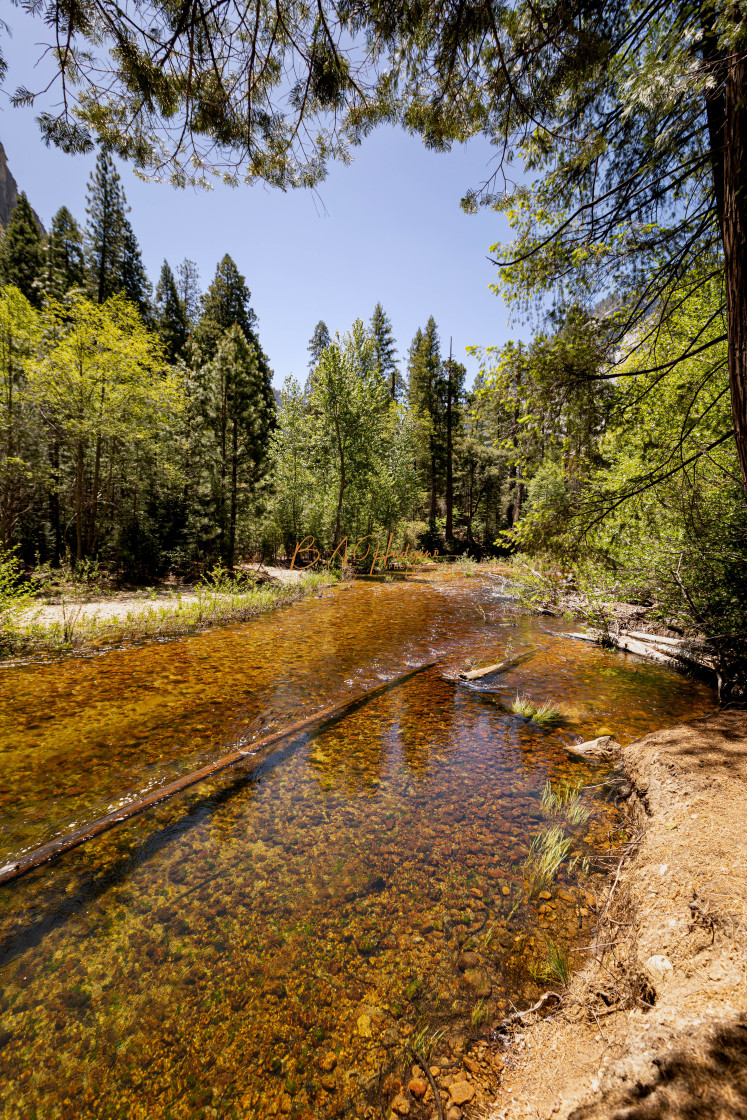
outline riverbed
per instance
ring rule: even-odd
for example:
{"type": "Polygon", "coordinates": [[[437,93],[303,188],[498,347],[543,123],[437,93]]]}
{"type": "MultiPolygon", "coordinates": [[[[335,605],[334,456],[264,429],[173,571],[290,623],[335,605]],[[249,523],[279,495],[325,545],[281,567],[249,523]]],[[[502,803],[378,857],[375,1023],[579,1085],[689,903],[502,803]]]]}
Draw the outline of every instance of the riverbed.
{"type": "Polygon", "coordinates": [[[594,922],[594,895],[605,874],[605,856],[626,839],[626,822],[609,786],[609,768],[570,759],[563,745],[611,731],[623,745],[650,731],[715,709],[712,690],[666,669],[559,636],[564,624],[523,614],[483,577],[441,571],[404,580],[356,582],[247,623],[176,640],[5,667],[0,707],[2,862],[237,747],[428,661],[437,664],[326,725],[281,743],[260,765],[219,775],[6,888],[0,893],[1,1106],[8,1117],[375,1116],[394,1099],[406,1101],[412,1117],[431,1115],[435,1103],[406,1090],[411,1051],[426,1052],[447,1080],[466,1079],[472,1090],[459,1090],[469,1110],[490,1094],[490,1069],[478,1078],[459,1064],[465,1038],[484,1036],[514,1006],[525,1006],[548,987],[548,959],[583,946],[594,922]],[[558,873],[543,887],[532,873],[538,840],[555,827],[568,845],[558,873]],[[531,650],[535,656],[502,676],[469,686],[457,681],[459,670],[531,650]],[[517,694],[561,707],[561,721],[543,727],[509,711],[517,694]],[[547,787],[577,791],[577,820],[548,808],[547,787]]]}

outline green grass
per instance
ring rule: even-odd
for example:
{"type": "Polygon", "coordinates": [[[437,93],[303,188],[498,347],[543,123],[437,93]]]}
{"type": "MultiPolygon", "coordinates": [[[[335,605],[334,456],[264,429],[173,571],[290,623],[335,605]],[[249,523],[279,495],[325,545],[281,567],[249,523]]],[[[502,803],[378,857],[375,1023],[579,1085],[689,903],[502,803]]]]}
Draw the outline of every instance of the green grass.
{"type": "Polygon", "coordinates": [[[566,948],[557,944],[553,940],[546,936],[546,947],[544,959],[533,962],[530,966],[530,973],[536,981],[550,981],[560,983],[567,987],[571,976],[570,954],[566,948]]]}
{"type": "Polygon", "coordinates": [[[545,888],[553,882],[562,864],[568,857],[573,838],[566,836],[561,826],[556,825],[533,837],[528,855],[524,865],[524,872],[531,893],[545,888]]]}
{"type": "Polygon", "coordinates": [[[515,714],[541,725],[548,726],[562,722],[564,714],[561,709],[546,702],[536,705],[530,698],[523,694],[517,694],[511,705],[511,711],[515,714]]]}
{"type": "Polygon", "coordinates": [[[308,572],[299,583],[254,587],[247,580],[230,584],[225,580],[196,587],[196,598],[185,601],[177,598],[159,606],[144,603],[117,617],[103,618],[84,616],[80,604],[62,602],[61,620],[49,623],[38,623],[32,613],[6,621],[0,639],[0,651],[6,655],[69,651],[121,644],[127,642],[184,635],[214,626],[240,622],[305,598],[337,582],[333,574],[308,572]]]}
{"type": "Polygon", "coordinates": [[[572,783],[566,780],[553,787],[549,779],[544,789],[541,802],[543,810],[549,815],[563,817],[570,825],[578,825],[585,822],[590,815],[588,810],[582,805],[580,792],[581,782],[572,783]]]}

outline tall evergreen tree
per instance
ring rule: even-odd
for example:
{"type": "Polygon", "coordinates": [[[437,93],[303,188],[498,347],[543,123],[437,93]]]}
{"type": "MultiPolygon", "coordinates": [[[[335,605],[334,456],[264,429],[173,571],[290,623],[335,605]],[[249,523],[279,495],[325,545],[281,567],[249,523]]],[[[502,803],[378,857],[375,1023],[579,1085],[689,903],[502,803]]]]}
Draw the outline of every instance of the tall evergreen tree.
{"type": "Polygon", "coordinates": [[[102,149],[97,158],[95,169],[90,178],[87,196],[86,257],[91,295],[96,302],[101,303],[123,289],[123,262],[127,221],[126,216],[127,206],[119,175],[108,152],[102,149]]]}
{"type": "Polygon", "coordinates": [[[201,301],[201,314],[196,330],[196,339],[205,360],[212,360],[226,331],[236,324],[240,327],[246,340],[258,344],[255,331],[257,318],[249,303],[251,293],[247,287],[245,277],[239,272],[235,263],[227,253],[217,267],[213,281],[201,301]]]}
{"type": "Polygon", "coordinates": [[[151,286],[146,273],[136,236],[129,220],[125,216],[124,223],[122,245],[121,276],[121,289],[124,293],[138,308],[143,319],[147,322],[151,316],[151,286]]]}
{"type": "Polygon", "coordinates": [[[400,396],[403,385],[396,358],[396,343],[394,338],[392,325],[380,302],[377,302],[371,320],[371,333],[374,343],[375,357],[381,374],[390,386],[390,397],[394,400],[400,396]]]}
{"type": "Polygon", "coordinates": [[[59,299],[72,289],[82,288],[85,283],[86,274],[82,232],[78,224],[67,207],[63,205],[55,215],[47,238],[46,253],[46,271],[45,286],[47,294],[59,299]]]}
{"type": "Polygon", "coordinates": [[[442,381],[445,398],[444,420],[445,424],[445,537],[447,541],[453,540],[453,511],[454,497],[453,476],[454,454],[454,442],[461,425],[461,407],[466,371],[464,366],[454,361],[450,354],[449,359],[444,363],[442,371],[442,381]]]}
{"type": "Polygon", "coordinates": [[[428,422],[428,446],[426,470],[430,495],[429,510],[429,522],[431,531],[435,530],[438,489],[441,472],[443,452],[443,410],[444,398],[441,371],[440,345],[435,320],[431,315],[424,331],[417,331],[409,352],[409,374],[408,395],[411,408],[422,415],[428,422]]]}
{"type": "Polygon", "coordinates": [[[237,523],[241,507],[251,495],[269,466],[270,437],[275,424],[275,400],[269,379],[263,371],[255,345],[246,339],[239,323],[234,323],[219,342],[213,360],[203,367],[201,375],[206,420],[212,430],[214,445],[212,488],[221,559],[230,569],[235,565],[237,523]]]}
{"type": "Polygon", "coordinates": [[[179,297],[175,279],[168,262],[164,260],[155,294],[155,321],[158,332],[163,342],[168,359],[172,362],[183,355],[185,346],[189,335],[189,326],[183,303],[179,297]]]}
{"type": "Polygon", "coordinates": [[[185,258],[177,267],[177,290],[189,328],[193,330],[197,322],[200,311],[201,294],[199,280],[199,273],[196,263],[189,258],[185,258]]]}
{"type": "Polygon", "coordinates": [[[44,246],[41,233],[25,193],[21,193],[11,214],[7,227],[0,242],[0,282],[16,286],[35,307],[41,306],[45,259],[44,246]]]}
{"type": "Polygon", "coordinates": [[[316,366],[322,353],[331,344],[331,338],[325,322],[321,319],[317,324],[311,339],[307,348],[310,354],[310,357],[308,365],[311,370],[316,366]]]}

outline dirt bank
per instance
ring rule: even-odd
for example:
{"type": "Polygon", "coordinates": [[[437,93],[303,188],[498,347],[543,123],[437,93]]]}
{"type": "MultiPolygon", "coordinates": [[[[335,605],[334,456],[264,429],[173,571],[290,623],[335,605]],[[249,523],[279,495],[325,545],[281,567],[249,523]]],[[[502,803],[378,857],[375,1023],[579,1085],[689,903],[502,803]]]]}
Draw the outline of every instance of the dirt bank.
{"type": "Polygon", "coordinates": [[[726,711],[650,735],[626,747],[622,764],[634,787],[633,808],[642,836],[637,852],[621,867],[608,899],[601,900],[598,945],[590,963],[573,977],[564,1009],[555,1015],[532,1024],[518,1034],[507,1056],[499,1097],[489,1114],[492,1120],[526,1117],[584,1120],[611,1118],[628,1120],[659,1117],[747,1117],[747,822],[747,711],[726,711]]]}

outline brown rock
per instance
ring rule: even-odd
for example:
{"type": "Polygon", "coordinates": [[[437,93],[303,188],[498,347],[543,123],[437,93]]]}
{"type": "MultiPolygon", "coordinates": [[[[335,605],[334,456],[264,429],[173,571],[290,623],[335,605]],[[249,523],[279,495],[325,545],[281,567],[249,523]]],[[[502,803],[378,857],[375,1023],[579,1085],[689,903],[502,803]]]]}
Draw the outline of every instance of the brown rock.
{"type": "Polygon", "coordinates": [[[413,1078],[408,1085],[408,1090],[417,1100],[421,1100],[426,1094],[428,1087],[428,1082],[420,1078],[413,1078]]]}
{"type": "Polygon", "coordinates": [[[477,954],[471,950],[460,953],[457,962],[457,966],[460,971],[464,972],[470,969],[474,969],[479,968],[480,960],[477,954]]]}
{"type": "Polygon", "coordinates": [[[469,1072],[473,1074],[478,1074],[480,1070],[478,1063],[466,1056],[463,1059],[464,1065],[469,1072]]]}
{"type": "Polygon", "coordinates": [[[460,1108],[454,1105],[452,1105],[446,1113],[446,1120],[461,1120],[462,1116],[462,1112],[460,1108]]]}
{"type": "Polygon", "coordinates": [[[474,968],[464,972],[464,980],[480,999],[484,999],[488,998],[492,991],[492,986],[486,974],[482,970],[474,968]]]}
{"type": "Polygon", "coordinates": [[[336,1067],[337,1063],[337,1057],[331,1053],[323,1057],[320,1062],[320,1067],[324,1073],[331,1073],[336,1067]]]}
{"type": "Polygon", "coordinates": [[[475,1095],[475,1089],[469,1082],[463,1081],[453,1083],[450,1089],[451,1099],[454,1104],[461,1106],[472,1101],[475,1095]]]}
{"type": "Polygon", "coordinates": [[[401,1116],[407,1116],[410,1112],[410,1103],[402,1095],[398,1095],[391,1101],[391,1107],[394,1112],[401,1116]]]}

